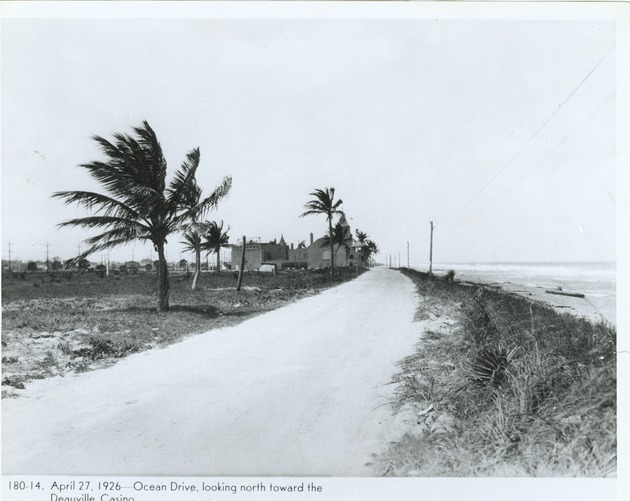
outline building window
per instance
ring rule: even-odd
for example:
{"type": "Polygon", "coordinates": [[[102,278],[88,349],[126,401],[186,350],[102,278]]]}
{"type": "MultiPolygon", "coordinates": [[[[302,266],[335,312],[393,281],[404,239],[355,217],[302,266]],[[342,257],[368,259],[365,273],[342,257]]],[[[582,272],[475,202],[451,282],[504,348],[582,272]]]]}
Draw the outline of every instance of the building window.
{"type": "Polygon", "coordinates": [[[325,260],[330,260],[331,258],[331,254],[330,250],[326,250],[322,252],[322,259],[325,260]]]}

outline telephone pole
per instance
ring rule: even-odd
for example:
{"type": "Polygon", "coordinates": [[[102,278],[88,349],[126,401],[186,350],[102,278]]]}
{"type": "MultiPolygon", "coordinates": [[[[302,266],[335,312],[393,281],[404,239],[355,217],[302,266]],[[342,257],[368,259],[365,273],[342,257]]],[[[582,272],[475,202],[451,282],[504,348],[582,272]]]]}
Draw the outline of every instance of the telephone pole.
{"type": "Polygon", "coordinates": [[[243,235],[242,243],[242,251],[240,267],[238,277],[236,291],[240,292],[242,282],[243,278],[244,269],[246,262],[246,237],[247,236],[243,235]]]}
{"type": "Polygon", "coordinates": [[[409,241],[407,241],[407,269],[411,268],[410,267],[409,260],[409,241]]]}
{"type": "Polygon", "coordinates": [[[49,242],[46,242],[46,271],[49,272],[49,249],[50,245],[49,242]]]}
{"type": "Polygon", "coordinates": [[[433,235],[434,225],[433,221],[430,221],[431,230],[430,239],[430,260],[429,277],[431,278],[433,277],[432,272],[432,264],[433,258],[432,260],[433,240],[433,235]]]}
{"type": "Polygon", "coordinates": [[[11,242],[9,239],[8,244],[8,271],[10,272],[12,271],[11,266],[11,242]]]}

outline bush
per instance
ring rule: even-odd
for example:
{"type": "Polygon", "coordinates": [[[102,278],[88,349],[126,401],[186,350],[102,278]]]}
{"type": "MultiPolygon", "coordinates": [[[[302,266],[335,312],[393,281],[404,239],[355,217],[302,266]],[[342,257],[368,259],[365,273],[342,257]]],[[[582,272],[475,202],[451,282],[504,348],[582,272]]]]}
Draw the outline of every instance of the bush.
{"type": "Polygon", "coordinates": [[[445,276],[445,278],[446,282],[450,284],[454,283],[455,275],[455,271],[451,269],[452,270],[448,270],[445,276]]]}
{"type": "Polygon", "coordinates": [[[118,358],[140,351],[140,347],[135,342],[127,340],[119,340],[115,341],[106,337],[93,335],[89,337],[87,341],[87,346],[74,351],[73,354],[76,357],[82,357],[91,360],[97,360],[111,357],[118,358]]]}

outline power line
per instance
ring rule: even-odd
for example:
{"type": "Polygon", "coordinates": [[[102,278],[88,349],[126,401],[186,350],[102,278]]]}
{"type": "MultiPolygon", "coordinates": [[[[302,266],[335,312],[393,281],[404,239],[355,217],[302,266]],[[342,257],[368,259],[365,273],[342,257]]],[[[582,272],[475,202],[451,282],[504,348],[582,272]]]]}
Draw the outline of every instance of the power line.
{"type": "Polygon", "coordinates": [[[493,183],[498,176],[503,172],[538,135],[546,126],[558,113],[562,108],[575,94],[591,75],[595,72],[616,46],[614,43],[604,55],[567,97],[553,112],[520,149],[498,170],[490,180],[486,183],[469,199],[461,206],[441,222],[446,222],[450,220],[459,213],[485,191],[488,186],[493,183]]]}
{"type": "MultiPolygon", "coordinates": [[[[591,113],[576,127],[569,133],[560,140],[555,148],[551,148],[530,170],[522,172],[511,184],[510,187],[517,186],[519,181],[526,175],[530,174],[546,161],[551,156],[557,151],[557,147],[564,144],[573,136],[578,132],[612,100],[616,96],[616,92],[613,92],[591,113]]],[[[483,210],[497,200],[494,199],[482,206],[483,210]]]]}
{"type": "MultiPolygon", "coordinates": [[[[616,92],[613,92],[590,114],[575,128],[568,134],[561,139],[557,144],[559,146],[564,144],[574,135],[579,131],[604,107],[616,96],[616,92]]],[[[532,168],[535,169],[547,160],[551,154],[552,154],[557,150],[553,148],[532,168]]],[[[518,178],[518,179],[522,179],[522,175],[518,178]]]]}

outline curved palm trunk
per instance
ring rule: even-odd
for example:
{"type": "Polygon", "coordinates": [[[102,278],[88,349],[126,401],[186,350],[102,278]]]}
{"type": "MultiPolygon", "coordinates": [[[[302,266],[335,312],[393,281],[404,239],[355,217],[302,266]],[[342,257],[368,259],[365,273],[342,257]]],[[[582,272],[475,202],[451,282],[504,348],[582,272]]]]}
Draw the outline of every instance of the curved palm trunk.
{"type": "Polygon", "coordinates": [[[197,282],[200,275],[201,265],[201,250],[199,246],[197,245],[195,249],[196,267],[196,268],[192,284],[192,290],[196,290],[197,282]]]}
{"type": "Polygon", "coordinates": [[[158,312],[168,311],[169,307],[169,290],[168,269],[164,249],[164,243],[157,244],[158,260],[159,261],[158,268],[158,301],[157,308],[158,312]]]}
{"type": "Polygon", "coordinates": [[[329,233],[330,245],[331,267],[330,273],[331,283],[334,279],[334,248],[333,235],[332,222],[332,218],[331,216],[328,220],[329,224],[329,233]]]}

